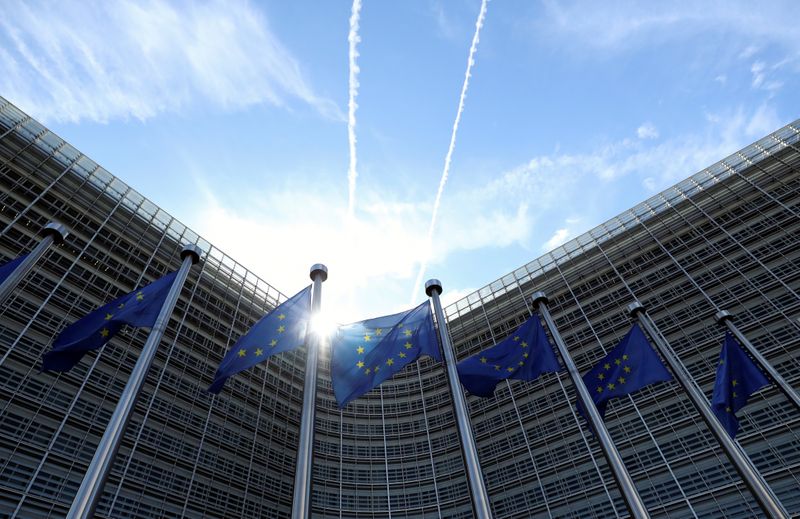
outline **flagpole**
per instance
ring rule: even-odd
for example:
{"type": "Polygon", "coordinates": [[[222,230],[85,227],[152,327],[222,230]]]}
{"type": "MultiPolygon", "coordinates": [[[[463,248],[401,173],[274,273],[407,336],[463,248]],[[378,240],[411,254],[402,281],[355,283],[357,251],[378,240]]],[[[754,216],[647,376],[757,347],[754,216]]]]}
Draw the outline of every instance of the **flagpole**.
{"type": "Polygon", "coordinates": [[[454,404],[457,426],[461,439],[461,444],[467,470],[467,477],[471,490],[473,509],[476,519],[492,519],[488,495],[484,482],[482,472],[470,423],[468,409],[458,376],[454,351],[451,343],[448,329],[439,296],[442,291],[442,286],[440,281],[436,279],[429,279],[425,285],[426,294],[432,299],[445,358],[445,363],[450,389],[454,404]]]}
{"type": "Polygon", "coordinates": [[[737,327],[732,322],[733,317],[731,313],[725,310],[721,310],[714,316],[718,324],[727,328],[739,341],[778,387],[785,395],[790,402],[794,404],[797,409],[800,410],[800,397],[792,387],[760,353],[737,327]]]}
{"type": "Polygon", "coordinates": [[[628,312],[632,317],[637,319],[650,336],[659,352],[669,366],[675,377],[689,396],[692,402],[725,452],[744,482],[768,517],[779,519],[788,519],[789,515],[745,453],[730,437],[725,429],[713,414],[706,398],[699,388],[689,376],[687,372],[648,314],[644,305],[637,301],[628,306],[628,312]]]}
{"type": "Polygon", "coordinates": [[[630,475],[625,467],[621,457],[587,388],[552,318],[547,305],[549,301],[545,293],[540,291],[531,296],[533,305],[538,308],[554,340],[564,362],[570,377],[589,418],[607,461],[632,517],[639,519],[644,519],[650,517],[641,497],[630,475]]]}
{"type": "MultiPolygon", "coordinates": [[[[295,476],[292,515],[292,519],[309,519],[311,515],[311,496],[316,400],[318,363],[320,344],[319,334],[307,332],[306,347],[306,362],[303,397],[303,402],[295,476]]],[[[319,311],[321,306],[321,291],[322,283],[328,278],[328,268],[322,264],[316,264],[311,267],[310,276],[313,281],[313,288],[311,304],[312,321],[319,311]]]]}
{"type": "Polygon", "coordinates": [[[0,286],[0,305],[11,294],[17,285],[27,274],[48,248],[53,244],[57,245],[63,242],[68,235],[68,231],[63,224],[55,222],[50,222],[41,229],[40,233],[44,236],[39,243],[3,282],[0,286]]]}
{"type": "Polygon", "coordinates": [[[129,420],[133,412],[137,399],[164,333],[191,266],[199,261],[203,252],[197,245],[187,244],[181,252],[182,263],[158,316],[144,345],[114,412],[108,424],[71,506],[66,519],[88,519],[94,516],[94,511],[100,499],[107,478],[109,474],[129,420]]]}

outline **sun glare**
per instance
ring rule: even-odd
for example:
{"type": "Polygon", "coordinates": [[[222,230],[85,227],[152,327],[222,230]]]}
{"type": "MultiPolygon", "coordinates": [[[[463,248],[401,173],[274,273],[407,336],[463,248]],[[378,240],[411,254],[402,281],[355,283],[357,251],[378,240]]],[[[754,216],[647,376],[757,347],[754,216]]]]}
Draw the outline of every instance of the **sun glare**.
{"type": "Polygon", "coordinates": [[[319,311],[311,318],[310,323],[311,331],[321,337],[329,338],[336,332],[337,324],[332,318],[330,314],[323,311],[319,311]]]}

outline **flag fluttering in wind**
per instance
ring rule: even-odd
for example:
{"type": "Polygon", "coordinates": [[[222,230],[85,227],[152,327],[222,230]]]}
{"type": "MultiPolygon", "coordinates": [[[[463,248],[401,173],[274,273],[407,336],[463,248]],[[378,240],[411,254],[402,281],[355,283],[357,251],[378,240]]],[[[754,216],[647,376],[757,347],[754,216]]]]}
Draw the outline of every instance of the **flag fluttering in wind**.
{"type": "Polygon", "coordinates": [[[499,381],[506,379],[533,380],[539,377],[542,373],[559,371],[560,367],[537,314],[533,315],[511,335],[499,343],[458,363],[458,371],[461,382],[470,393],[482,397],[492,396],[499,381]]]}
{"type": "Polygon", "coordinates": [[[403,369],[408,364],[415,361],[422,355],[427,355],[441,362],[438,342],[435,331],[429,303],[427,301],[415,308],[406,312],[365,320],[341,327],[332,343],[331,377],[335,396],[341,408],[346,406],[348,402],[368,392],[403,369]]]}
{"type": "Polygon", "coordinates": [[[309,285],[260,319],[245,335],[241,336],[224,357],[215,374],[214,380],[207,391],[216,394],[221,391],[229,377],[239,372],[250,368],[276,354],[294,349],[304,344],[308,325],[310,319],[311,289],[309,285]]]}

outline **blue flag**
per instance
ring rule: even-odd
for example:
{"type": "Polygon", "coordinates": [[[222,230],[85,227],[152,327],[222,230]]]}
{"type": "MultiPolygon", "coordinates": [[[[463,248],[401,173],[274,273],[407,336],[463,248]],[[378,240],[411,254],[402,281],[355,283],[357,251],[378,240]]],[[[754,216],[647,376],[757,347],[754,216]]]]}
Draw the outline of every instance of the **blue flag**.
{"type": "Polygon", "coordinates": [[[216,394],[222,390],[227,379],[238,372],[248,369],[276,354],[294,349],[304,344],[308,323],[310,318],[311,286],[309,285],[260,319],[245,335],[241,336],[224,357],[217,370],[212,384],[207,391],[216,394]]]}
{"type": "Polygon", "coordinates": [[[27,253],[14,259],[0,266],[0,284],[6,280],[13,272],[24,260],[27,256],[27,253]]]}
{"type": "Polygon", "coordinates": [[[55,340],[52,350],[43,356],[42,371],[67,371],[76,365],[86,352],[101,348],[126,324],[136,327],[153,327],[176,276],[174,271],[144,287],[123,296],[93,311],[63,330],[55,340]]]}
{"type": "MultiPolygon", "coordinates": [[[[634,324],[631,329],[615,348],[608,353],[596,366],[583,376],[583,380],[601,416],[604,417],[608,401],[629,394],[655,382],[672,380],[672,376],[651,346],[638,324],[634,324]]],[[[583,415],[585,411],[579,401],[578,408],[583,415]]]]}
{"type": "Polygon", "coordinates": [[[424,354],[441,361],[434,324],[428,301],[409,311],[367,320],[340,327],[337,337],[332,341],[331,378],[335,397],[340,407],[346,406],[348,402],[370,391],[414,361],[424,354]]]}
{"type": "Polygon", "coordinates": [[[726,332],[725,341],[721,350],[712,399],[712,409],[719,420],[733,439],[739,429],[739,423],[735,413],[745,406],[750,395],[769,384],[770,382],[744,351],[730,332],[726,332]]]}
{"type": "Polygon", "coordinates": [[[470,393],[482,397],[492,396],[499,381],[506,379],[533,380],[539,377],[542,373],[559,371],[560,367],[537,314],[534,314],[511,335],[499,343],[458,363],[457,368],[461,382],[470,393]]]}

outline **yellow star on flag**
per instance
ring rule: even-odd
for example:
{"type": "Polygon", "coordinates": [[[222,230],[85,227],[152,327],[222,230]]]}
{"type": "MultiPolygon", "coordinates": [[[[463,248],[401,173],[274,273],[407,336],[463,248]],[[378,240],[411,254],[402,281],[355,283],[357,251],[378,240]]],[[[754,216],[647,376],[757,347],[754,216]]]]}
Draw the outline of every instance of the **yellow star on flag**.
{"type": "Polygon", "coordinates": [[[285,314],[280,314],[279,316],[278,314],[278,319],[282,321],[283,320],[286,318],[285,314]]]}
{"type": "Polygon", "coordinates": [[[137,301],[140,301],[144,299],[144,296],[142,292],[138,292],[136,296],[137,301]]]}
{"type": "Polygon", "coordinates": [[[407,355],[403,352],[399,352],[398,355],[401,358],[405,358],[407,355]]]}
{"type": "Polygon", "coordinates": [[[255,355],[257,356],[261,356],[263,353],[263,349],[259,348],[258,347],[255,351],[255,355]]]}
{"type": "Polygon", "coordinates": [[[403,332],[406,337],[410,337],[413,333],[411,330],[407,329],[403,332]]]}
{"type": "Polygon", "coordinates": [[[387,365],[392,366],[394,364],[394,360],[393,358],[389,358],[386,362],[387,365]]]}
{"type": "Polygon", "coordinates": [[[240,349],[238,352],[239,357],[244,357],[246,354],[246,350],[244,349],[240,349]]]}
{"type": "Polygon", "coordinates": [[[105,320],[111,320],[113,318],[113,314],[107,313],[105,317],[105,320]]]}
{"type": "Polygon", "coordinates": [[[406,349],[410,349],[412,348],[412,344],[410,342],[406,342],[404,345],[404,346],[406,349]]]}
{"type": "Polygon", "coordinates": [[[357,365],[358,368],[362,368],[364,366],[364,362],[362,361],[358,361],[356,365],[357,365]]]}
{"type": "Polygon", "coordinates": [[[377,328],[375,331],[375,335],[378,336],[382,335],[382,328],[377,328]]]}
{"type": "Polygon", "coordinates": [[[371,341],[371,335],[367,334],[365,334],[364,337],[364,341],[367,342],[371,341]]]}
{"type": "Polygon", "coordinates": [[[271,348],[272,347],[275,347],[277,345],[278,341],[276,339],[272,339],[270,343],[271,348]]]}
{"type": "Polygon", "coordinates": [[[107,328],[103,328],[100,332],[100,335],[105,338],[106,337],[108,337],[110,332],[109,331],[107,328]]]}
{"type": "Polygon", "coordinates": [[[481,357],[480,360],[481,363],[485,363],[487,362],[487,358],[485,357],[481,357]]]}
{"type": "Polygon", "coordinates": [[[277,330],[279,334],[285,332],[285,327],[284,325],[280,325],[277,330]]]}
{"type": "Polygon", "coordinates": [[[364,348],[361,346],[360,345],[357,349],[357,353],[359,354],[363,354],[364,352],[364,348]]]}

